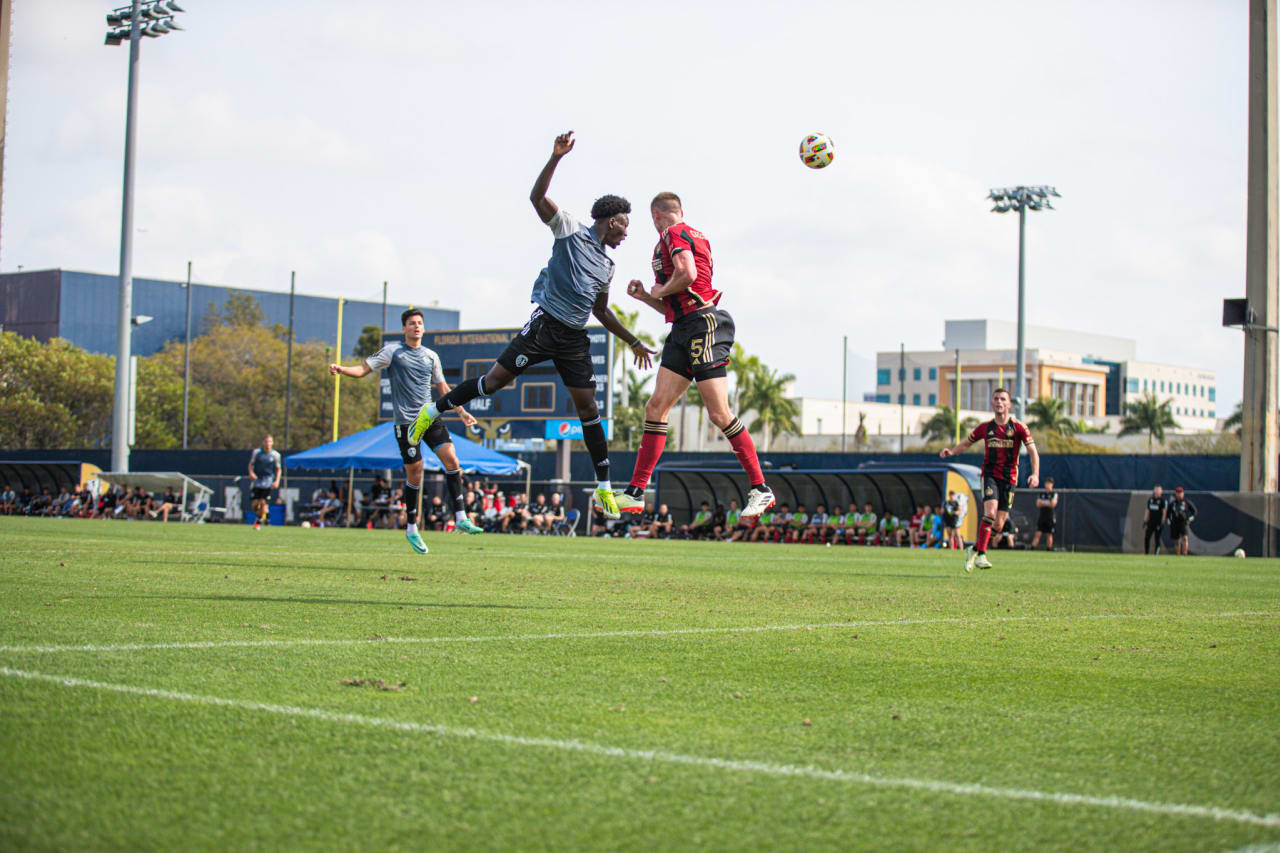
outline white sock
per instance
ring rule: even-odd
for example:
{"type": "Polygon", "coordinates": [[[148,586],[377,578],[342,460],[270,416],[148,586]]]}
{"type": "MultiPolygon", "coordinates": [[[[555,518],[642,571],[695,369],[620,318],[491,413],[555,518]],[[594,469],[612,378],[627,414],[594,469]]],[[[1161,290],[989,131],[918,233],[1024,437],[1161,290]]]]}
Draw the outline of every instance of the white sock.
{"type": "Polygon", "coordinates": [[[418,531],[416,523],[411,523],[406,526],[406,535],[413,535],[418,533],[418,531]]]}
{"type": "Polygon", "coordinates": [[[611,481],[607,479],[598,482],[598,489],[612,491],[611,481]]]}
{"type": "Polygon", "coordinates": [[[466,515],[465,511],[458,510],[460,511],[455,511],[455,523],[460,524],[466,519],[466,515]]]}
{"type": "Polygon", "coordinates": [[[433,420],[440,417],[440,413],[434,401],[429,403],[427,408],[428,416],[433,420]]]}

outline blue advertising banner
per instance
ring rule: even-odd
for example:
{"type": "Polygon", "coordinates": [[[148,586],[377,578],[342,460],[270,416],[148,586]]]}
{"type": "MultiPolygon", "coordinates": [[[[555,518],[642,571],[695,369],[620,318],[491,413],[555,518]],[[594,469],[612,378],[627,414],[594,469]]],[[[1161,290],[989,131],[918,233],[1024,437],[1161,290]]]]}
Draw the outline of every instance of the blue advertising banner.
{"type": "MultiPolygon", "coordinates": [[[[580,421],[575,419],[558,419],[544,421],[545,429],[544,438],[548,440],[581,440],[583,436],[583,430],[580,421]]],[[[612,420],[605,418],[602,422],[607,440],[612,440],[612,420]]]]}

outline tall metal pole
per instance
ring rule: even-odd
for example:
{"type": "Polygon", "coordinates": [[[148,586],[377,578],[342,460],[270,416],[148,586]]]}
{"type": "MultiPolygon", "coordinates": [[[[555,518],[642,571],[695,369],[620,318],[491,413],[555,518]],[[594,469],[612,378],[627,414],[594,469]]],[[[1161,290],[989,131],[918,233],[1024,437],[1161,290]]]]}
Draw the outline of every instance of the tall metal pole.
{"type": "Polygon", "coordinates": [[[847,365],[848,338],[846,334],[843,339],[843,365],[842,376],[841,437],[841,449],[842,453],[847,452],[847,365]]]}
{"type": "Polygon", "coordinates": [[[296,271],[291,271],[287,352],[286,385],[285,425],[284,448],[287,453],[291,446],[291,421],[292,357],[294,334],[294,310],[296,275],[296,271]]]}
{"type": "Polygon", "coordinates": [[[899,396],[900,410],[900,453],[905,453],[905,342],[900,345],[900,367],[899,372],[900,392],[899,396]]]}
{"type": "Polygon", "coordinates": [[[961,370],[960,351],[958,347],[955,351],[955,375],[954,379],[955,383],[953,398],[953,404],[955,419],[955,444],[959,444],[960,440],[960,392],[961,370]]]}
{"type": "Polygon", "coordinates": [[[387,326],[387,282],[384,280],[382,287],[382,320],[379,341],[381,345],[382,339],[382,334],[385,330],[387,326]]]}
{"type": "Polygon", "coordinates": [[[127,95],[121,234],[116,360],[112,438],[111,465],[113,471],[127,471],[129,467],[128,412],[133,390],[129,381],[131,353],[132,281],[133,192],[136,126],[137,81],[141,35],[140,16],[140,0],[133,0],[130,21],[130,48],[127,95]]]}
{"type": "MultiPolygon", "coordinates": [[[[334,374],[333,405],[332,441],[337,441],[339,436],[339,415],[340,393],[340,382],[341,374],[334,374]]],[[[337,333],[335,347],[335,362],[341,364],[343,359],[342,352],[342,320],[344,299],[339,297],[337,303],[338,314],[337,319],[337,333]]]]}
{"type": "Polygon", "coordinates": [[[1019,205],[1019,247],[1018,270],[1017,331],[1017,349],[1013,396],[1016,403],[1016,413],[1018,420],[1025,420],[1026,401],[1025,370],[1025,283],[1024,279],[1025,265],[1025,223],[1026,205],[1019,205]]]}
{"type": "MultiPolygon", "coordinates": [[[[1239,486],[1242,491],[1276,492],[1278,483],[1278,434],[1277,411],[1280,406],[1278,383],[1278,351],[1276,327],[1280,326],[1280,297],[1278,281],[1277,234],[1278,155],[1277,120],[1277,0],[1250,0],[1249,47],[1248,183],[1246,241],[1246,297],[1250,314],[1245,331],[1245,367],[1242,404],[1242,449],[1239,486]]],[[[1262,556],[1272,556],[1269,536],[1262,556]]]]}
{"type": "Polygon", "coordinates": [[[192,262],[188,261],[187,268],[186,291],[185,326],[183,405],[183,442],[182,446],[184,450],[188,448],[189,424],[190,353],[191,339],[191,321],[192,283],[191,278],[192,262]]]}

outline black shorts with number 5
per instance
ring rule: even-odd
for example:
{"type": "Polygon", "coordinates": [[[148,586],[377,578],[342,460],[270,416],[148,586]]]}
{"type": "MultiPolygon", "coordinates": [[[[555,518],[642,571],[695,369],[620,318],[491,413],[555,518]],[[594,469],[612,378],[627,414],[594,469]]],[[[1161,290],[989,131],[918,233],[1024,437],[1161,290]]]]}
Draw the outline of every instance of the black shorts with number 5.
{"type": "Polygon", "coordinates": [[[394,424],[394,434],[404,463],[409,464],[421,460],[420,451],[420,444],[424,441],[433,452],[445,444],[452,443],[452,437],[441,419],[437,418],[426,431],[418,446],[414,446],[410,444],[408,437],[412,424],[394,424]]]}
{"type": "Polygon", "coordinates": [[[711,309],[675,320],[664,345],[660,365],[681,375],[697,381],[726,376],[734,338],[734,321],[725,310],[711,309]]]}
{"type": "Polygon", "coordinates": [[[1014,492],[1014,485],[1007,481],[984,475],[983,480],[983,501],[997,500],[997,511],[1011,512],[1014,492]]]}

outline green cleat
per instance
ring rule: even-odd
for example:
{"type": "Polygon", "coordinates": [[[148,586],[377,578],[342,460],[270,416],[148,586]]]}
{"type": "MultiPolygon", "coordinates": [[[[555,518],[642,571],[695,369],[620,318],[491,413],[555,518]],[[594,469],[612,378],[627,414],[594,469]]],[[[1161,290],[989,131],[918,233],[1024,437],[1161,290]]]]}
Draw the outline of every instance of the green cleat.
{"type": "Polygon", "coordinates": [[[595,505],[607,519],[619,519],[620,513],[618,503],[612,490],[609,489],[597,488],[593,495],[593,501],[595,505]]]}
{"type": "Polygon", "coordinates": [[[435,419],[429,412],[432,405],[429,401],[420,411],[411,426],[408,437],[408,442],[411,447],[416,447],[435,419]]]}
{"type": "Polygon", "coordinates": [[[483,532],[482,528],[474,524],[468,518],[464,518],[460,521],[456,522],[454,531],[469,534],[479,534],[483,532]]]}
{"type": "Polygon", "coordinates": [[[973,547],[971,546],[966,549],[966,557],[964,567],[965,572],[972,572],[976,558],[976,554],[973,547]]]}
{"type": "Polygon", "coordinates": [[[615,491],[613,494],[616,505],[620,513],[637,514],[644,512],[645,503],[643,499],[635,498],[629,495],[624,491],[615,491]]]}
{"type": "Polygon", "coordinates": [[[413,550],[419,554],[424,555],[428,553],[428,548],[418,532],[406,533],[406,537],[413,550]]]}
{"type": "Polygon", "coordinates": [[[992,568],[992,564],[986,557],[985,553],[976,555],[974,565],[975,567],[983,570],[992,568]]]}

